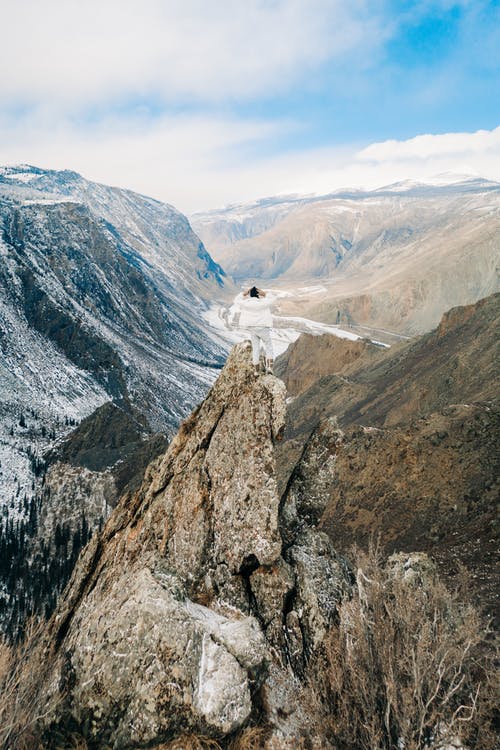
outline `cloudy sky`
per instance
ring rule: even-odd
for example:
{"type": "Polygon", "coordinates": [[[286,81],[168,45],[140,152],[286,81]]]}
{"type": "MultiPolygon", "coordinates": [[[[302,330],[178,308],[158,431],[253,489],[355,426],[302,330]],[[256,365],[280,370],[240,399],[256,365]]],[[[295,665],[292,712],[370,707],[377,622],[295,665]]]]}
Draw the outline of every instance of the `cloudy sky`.
{"type": "Polygon", "coordinates": [[[0,164],[28,163],[43,167],[75,169],[90,179],[131,188],[167,201],[187,212],[284,192],[325,192],[341,187],[375,187],[406,178],[420,178],[444,172],[478,174],[500,181],[500,0],[193,0],[15,0],[2,9],[2,42],[0,46],[0,164]]]}

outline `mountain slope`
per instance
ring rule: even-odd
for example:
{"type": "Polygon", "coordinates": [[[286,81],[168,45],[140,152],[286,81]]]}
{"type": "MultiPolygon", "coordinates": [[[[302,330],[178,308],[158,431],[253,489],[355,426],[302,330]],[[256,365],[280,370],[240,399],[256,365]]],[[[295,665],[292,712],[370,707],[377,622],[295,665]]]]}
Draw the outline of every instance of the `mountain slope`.
{"type": "MultiPolygon", "coordinates": [[[[44,172],[33,168],[3,169],[0,175],[0,216],[2,223],[2,305],[10,311],[11,323],[3,335],[7,361],[24,356],[22,337],[15,335],[25,322],[47,339],[80,371],[90,373],[93,381],[112,397],[123,397],[126,391],[157,427],[173,429],[214,377],[209,370],[223,361],[223,343],[207,337],[198,315],[223,282],[220,270],[211,260],[184,217],[170,207],[135,194],[87,182],[73,173],[44,172]]],[[[40,369],[31,356],[31,369],[40,369]]]]}
{"type": "Polygon", "coordinates": [[[311,450],[321,458],[320,465],[331,465],[327,480],[320,490],[315,488],[316,476],[303,481],[302,493],[312,507],[317,503],[321,510],[316,517],[339,549],[347,549],[354,541],[365,546],[371,535],[379,536],[385,549],[424,550],[433,554],[447,574],[457,575],[460,563],[467,567],[475,582],[474,594],[491,612],[496,608],[495,572],[497,561],[498,524],[496,520],[499,468],[498,358],[499,348],[500,295],[494,295],[471,306],[456,308],[447,313],[436,330],[389,351],[370,352],[358,342],[351,342],[351,357],[336,356],[335,345],[317,348],[309,338],[299,339],[277,365],[277,372],[283,377],[289,388],[288,426],[278,454],[280,483],[286,497],[289,481],[298,481],[294,469],[300,456],[311,450]],[[314,378],[319,366],[315,358],[329,359],[330,373],[314,378]]]}
{"type": "Polygon", "coordinates": [[[171,207],[135,193],[92,183],[72,172],[58,172],[23,166],[0,169],[0,543],[7,544],[12,568],[0,576],[0,622],[12,616],[15,597],[36,608],[44,600],[21,582],[41,588],[39,576],[46,577],[51,556],[67,556],[61,576],[47,575],[63,586],[82,539],[107,516],[125,485],[143,468],[146,458],[165,445],[165,438],[154,437],[153,433],[173,434],[180,421],[204,395],[225,359],[227,344],[204,325],[202,314],[225,283],[222,269],[213,262],[184,216],[171,207]],[[80,461],[82,451],[58,450],[58,441],[68,438],[74,446],[79,436],[68,437],[81,420],[91,419],[85,438],[86,456],[101,454],[99,466],[80,461]],[[135,425],[128,439],[115,436],[115,450],[103,451],[106,428],[103,415],[121,432],[135,425]],[[59,545],[52,549],[57,524],[69,548],[59,545]],[[45,456],[49,448],[58,459],[45,456]],[[37,569],[32,555],[40,557],[37,569]],[[71,554],[71,538],[77,541],[71,554]]]}
{"type": "Polygon", "coordinates": [[[472,178],[441,185],[399,183],[380,190],[341,192],[325,196],[279,198],[193,216],[193,224],[213,254],[235,278],[275,280],[281,284],[296,285],[307,280],[320,280],[326,288],[303,308],[303,314],[328,323],[335,322],[338,312],[353,322],[411,333],[422,332],[435,326],[444,312],[455,304],[468,304],[499,289],[498,267],[499,259],[498,235],[500,228],[500,184],[472,178]]]}

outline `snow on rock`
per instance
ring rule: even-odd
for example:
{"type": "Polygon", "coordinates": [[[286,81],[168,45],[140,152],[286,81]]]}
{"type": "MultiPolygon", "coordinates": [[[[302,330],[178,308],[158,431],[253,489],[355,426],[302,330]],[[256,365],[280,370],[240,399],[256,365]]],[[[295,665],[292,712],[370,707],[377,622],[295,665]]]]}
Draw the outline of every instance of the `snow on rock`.
{"type": "MultiPolygon", "coordinates": [[[[336,337],[352,341],[361,340],[363,337],[350,331],[345,330],[336,325],[325,324],[302,317],[273,315],[273,327],[271,331],[271,336],[275,357],[285,352],[290,344],[297,340],[301,333],[308,333],[314,336],[319,336],[326,333],[336,337]]],[[[237,319],[233,317],[235,309],[229,308],[227,317],[222,312],[225,308],[213,305],[202,315],[209,325],[220,332],[221,336],[231,343],[236,343],[240,341],[249,339],[249,332],[245,329],[239,327],[237,319]]],[[[389,345],[374,339],[370,339],[371,343],[389,349],[389,345]]],[[[287,292],[279,294],[286,297],[287,292]]]]}

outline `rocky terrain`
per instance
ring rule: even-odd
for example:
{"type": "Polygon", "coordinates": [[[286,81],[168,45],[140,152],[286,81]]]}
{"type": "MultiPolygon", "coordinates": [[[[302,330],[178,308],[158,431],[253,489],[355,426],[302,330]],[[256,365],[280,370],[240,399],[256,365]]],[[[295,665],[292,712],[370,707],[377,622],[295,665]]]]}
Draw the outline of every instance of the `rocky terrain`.
{"type": "MultiPolygon", "coordinates": [[[[377,669],[401,670],[406,640],[421,645],[433,618],[442,628],[417,656],[419,665],[438,663],[442,644],[455,648],[457,661],[445,667],[452,682],[434,691],[432,667],[415,685],[416,690],[430,690],[430,706],[439,693],[451,716],[463,698],[451,698],[471,676],[464,670],[466,638],[475,634],[472,610],[457,609],[434,581],[434,566],[424,554],[393,554],[376,582],[337,553],[323,521],[332,507],[330,495],[344,454],[353,447],[334,419],[323,420],[306,445],[282,495],[277,487],[275,453],[285,429],[286,391],[282,381],[271,375],[254,376],[248,343],[237,344],[209,395],[183,424],[167,450],[149,465],[140,489],[126,491],[102,531],[94,535],[78,561],[69,584],[48,624],[35,638],[22,666],[24,678],[14,702],[17,713],[0,701],[2,715],[22,717],[2,734],[9,749],[18,741],[40,743],[48,750],[77,746],[88,748],[179,748],[206,747],[273,750],[338,748],[335,737],[366,736],[366,715],[352,702],[367,694],[366,685],[359,694],[347,663],[367,636],[358,637],[368,623],[372,647],[382,648],[389,632],[378,617],[387,618],[387,627],[398,628],[401,644],[394,639],[396,662],[380,663],[377,669]],[[398,607],[412,604],[415,610],[407,622],[398,607]],[[335,642],[344,633],[347,641],[340,654],[335,651],[335,642]],[[341,730],[342,715],[336,711],[353,711],[341,730]],[[341,683],[351,693],[340,697],[336,691],[341,683]]],[[[376,709],[385,743],[423,734],[418,721],[396,718],[390,727],[387,711],[376,709]]],[[[378,699],[378,677],[363,650],[355,668],[369,680],[375,702],[386,701],[386,683],[378,699]]],[[[431,715],[426,719],[437,740],[430,746],[437,750],[440,737],[453,739],[454,747],[464,747],[456,733],[431,715]]],[[[355,456],[364,464],[360,445],[355,456]]]]}
{"type": "Polygon", "coordinates": [[[468,304],[499,290],[498,251],[500,185],[486,180],[448,177],[442,184],[399,183],[373,191],[342,191],[324,196],[295,196],[270,199],[193,216],[193,225],[217,260],[238,280],[263,280],[294,289],[307,283],[321,285],[309,298],[289,299],[289,314],[299,313],[326,323],[335,323],[340,313],[343,321],[410,334],[425,332],[437,325],[443,313],[457,304],[468,304]]]}
{"type": "MultiPolygon", "coordinates": [[[[172,208],[129,192],[88,183],[77,175],[24,167],[0,170],[0,212],[4,226],[0,249],[0,325],[2,396],[0,403],[0,479],[4,490],[0,535],[0,624],[15,639],[28,612],[43,612],[49,619],[18,662],[22,678],[0,703],[0,718],[20,712],[9,728],[0,727],[6,749],[24,747],[114,749],[209,747],[245,749],[244,738],[265,750],[337,748],[341,703],[335,638],[345,637],[341,658],[349,659],[361,640],[372,643],[372,598],[385,614],[395,594],[413,598],[399,582],[416,580],[421,603],[433,601],[433,558],[453,589],[460,587],[489,614],[495,614],[498,537],[498,294],[447,311],[435,330],[387,348],[355,335],[301,335],[276,363],[276,375],[254,376],[247,344],[237,344],[207,396],[175,433],[175,426],[206,393],[225,360],[227,346],[214,330],[208,333],[202,317],[226,280],[184,218],[172,208]],[[381,584],[347,563],[353,543],[367,547],[373,537],[389,563],[378,570],[390,600],[379,600],[381,584]]],[[[343,307],[340,315],[352,321],[358,302],[365,311],[357,322],[385,325],[389,307],[406,321],[430,320],[453,288],[439,274],[435,309],[429,314],[430,285],[406,307],[397,281],[383,263],[403,258],[418,286],[417,264],[407,234],[396,231],[357,247],[338,241],[335,264],[359,280],[365,266],[372,269],[375,292],[343,307]],[[395,285],[378,309],[377,273],[395,285]]],[[[429,192],[428,187],[390,188],[379,195],[388,224],[400,221],[399,209],[422,211],[423,234],[437,203],[446,211],[483,212],[482,228],[496,221],[497,186],[480,182],[429,192]]],[[[263,203],[232,237],[262,238],[302,209],[324,211],[329,199],[263,203]]],[[[490,288],[494,240],[482,246],[469,220],[478,261],[457,293],[463,299],[490,288]]],[[[452,614],[446,596],[441,601],[451,640],[479,619],[461,606],[452,614]]],[[[437,718],[426,727],[430,748],[463,745],[437,718]]],[[[406,719],[390,722],[382,710],[380,720],[389,747],[403,747],[406,719]]],[[[365,201],[358,226],[370,217],[372,194],[335,196],[331,201],[365,201]]],[[[301,295],[301,312],[322,307],[315,287],[301,295]]],[[[460,702],[461,650],[457,669],[450,662],[452,695],[460,702]]],[[[462,256],[454,251],[435,266],[465,270],[462,256]]],[[[281,321],[291,325],[294,300],[281,321]]],[[[386,683],[373,706],[388,696],[386,683]]],[[[409,622],[408,637],[420,643],[409,622]]],[[[314,250],[306,262],[314,268],[314,250]]]]}
{"type": "Polygon", "coordinates": [[[24,166],[0,168],[0,547],[12,566],[0,571],[0,629],[16,630],[23,611],[54,600],[54,595],[66,581],[82,542],[108,515],[125,486],[165,444],[183,419],[205,394],[225,359],[228,344],[201,319],[215,295],[224,294],[225,273],[214,263],[185,217],[172,207],[133,192],[89,182],[76,173],[24,166]]]}
{"type": "Polygon", "coordinates": [[[44,662],[36,679],[44,707],[45,746],[77,727],[91,747],[151,747],[187,731],[221,739],[231,735],[251,719],[265,715],[275,741],[265,747],[298,747],[307,736],[316,748],[325,746],[315,740],[317,715],[312,715],[301,697],[307,661],[323,641],[343,597],[352,586],[348,564],[336,554],[326,533],[307,527],[286,532],[280,513],[273,449],[284,428],[285,390],[282,382],[272,376],[254,377],[246,344],[236,346],[212,392],[183,425],[164,456],[150,464],[140,490],[125,494],[101,533],[95,535],[78,562],[67,590],[50,621],[43,646],[44,662]]]}
{"type": "Polygon", "coordinates": [[[323,511],[317,521],[328,532],[337,549],[346,551],[354,542],[365,546],[373,534],[388,552],[397,549],[430,551],[447,574],[456,576],[462,563],[471,572],[471,591],[492,613],[497,606],[496,575],[499,530],[496,509],[498,494],[499,419],[497,382],[499,294],[470,306],[453,309],[444,316],[437,330],[387,351],[374,348],[365,342],[341,342],[327,336],[319,346],[310,337],[302,336],[279,361],[276,369],[288,387],[288,424],[283,442],[278,449],[279,484],[283,492],[288,482],[297,480],[296,462],[310,451],[332,462],[322,492],[323,511]]]}

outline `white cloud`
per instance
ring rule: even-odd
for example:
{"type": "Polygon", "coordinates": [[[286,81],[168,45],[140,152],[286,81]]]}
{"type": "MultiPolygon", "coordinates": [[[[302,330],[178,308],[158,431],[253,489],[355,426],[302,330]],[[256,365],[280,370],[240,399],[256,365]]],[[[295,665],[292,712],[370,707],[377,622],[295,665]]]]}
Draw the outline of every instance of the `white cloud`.
{"type": "Polygon", "coordinates": [[[128,99],[156,96],[165,101],[197,99],[207,101],[232,97],[240,100],[284,90],[297,78],[305,78],[318,66],[362,45],[365,55],[372,54],[384,38],[384,27],[375,12],[368,14],[365,0],[246,0],[242,3],[229,0],[127,0],[21,0],[7,4],[2,11],[2,43],[0,47],[0,64],[5,74],[0,77],[0,95],[5,103],[42,102],[81,108],[89,104],[122,103],[128,99]]]}
{"type": "Polygon", "coordinates": [[[128,120],[110,118],[87,129],[62,118],[55,127],[50,116],[40,111],[37,115],[25,118],[22,122],[0,118],[0,164],[29,163],[48,168],[73,168],[89,179],[133,189],[173,204],[185,213],[281,193],[324,193],[340,188],[374,188],[404,179],[422,179],[444,172],[476,174],[500,181],[500,127],[490,131],[418,136],[408,140],[377,143],[358,149],[352,147],[309,149],[264,158],[254,156],[260,145],[289,132],[297,124],[286,122],[202,116],[161,117],[154,121],[138,116],[128,120]]]}
{"type": "Polygon", "coordinates": [[[300,193],[309,191],[323,193],[345,187],[372,189],[406,179],[425,180],[444,173],[478,176],[500,182],[500,127],[490,130],[481,130],[474,133],[451,133],[439,135],[428,134],[401,141],[394,140],[373,144],[357,150],[324,150],[309,154],[302,173],[293,184],[293,189],[300,193]]]}
{"type": "Polygon", "coordinates": [[[407,140],[390,140],[372,144],[357,153],[356,158],[360,161],[376,163],[412,160],[428,160],[435,157],[441,158],[447,156],[461,157],[465,155],[484,155],[492,151],[498,153],[500,149],[500,126],[493,130],[479,130],[473,133],[462,132],[458,133],[432,134],[419,135],[407,140]]]}
{"type": "Polygon", "coordinates": [[[163,116],[152,121],[138,116],[126,119],[110,117],[95,124],[91,127],[78,125],[67,119],[60,119],[55,126],[50,115],[41,110],[20,120],[0,117],[0,164],[28,163],[50,169],[74,169],[89,179],[132,189],[174,204],[185,211],[230,199],[231,191],[238,192],[237,173],[227,176],[228,164],[241,165],[241,150],[273,136],[294,124],[204,116],[163,116]]]}

